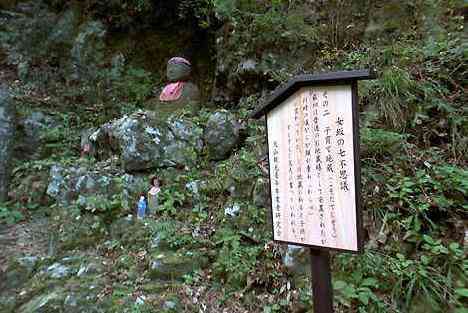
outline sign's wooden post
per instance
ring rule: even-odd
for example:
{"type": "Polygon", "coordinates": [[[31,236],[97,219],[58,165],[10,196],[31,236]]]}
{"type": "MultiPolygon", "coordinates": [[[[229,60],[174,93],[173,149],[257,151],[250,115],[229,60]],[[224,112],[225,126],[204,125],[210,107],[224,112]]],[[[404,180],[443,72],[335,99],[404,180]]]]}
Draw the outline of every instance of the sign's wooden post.
{"type": "Polygon", "coordinates": [[[362,249],[362,229],[360,199],[359,128],[359,114],[357,96],[357,80],[373,78],[368,70],[361,70],[297,76],[284,87],[276,91],[268,102],[251,116],[258,118],[265,115],[266,121],[269,162],[271,205],[273,221],[273,239],[278,242],[306,246],[311,248],[311,255],[314,303],[315,313],[333,313],[332,290],[329,257],[329,250],[360,253],[362,249]]]}
{"type": "Polygon", "coordinates": [[[331,277],[329,257],[329,251],[310,248],[312,281],[312,285],[314,306],[314,313],[333,313],[333,293],[331,281],[331,277]]]}

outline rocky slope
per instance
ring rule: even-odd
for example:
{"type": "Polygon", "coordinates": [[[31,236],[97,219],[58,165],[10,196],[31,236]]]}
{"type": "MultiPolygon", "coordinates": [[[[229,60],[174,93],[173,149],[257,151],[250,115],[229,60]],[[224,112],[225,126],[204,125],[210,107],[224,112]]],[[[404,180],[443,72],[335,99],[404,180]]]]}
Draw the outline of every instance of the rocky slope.
{"type": "Polygon", "coordinates": [[[349,1],[253,1],[123,1],[116,3],[94,0],[84,3],[72,1],[5,1],[0,6],[0,312],[311,312],[307,249],[272,243],[264,124],[248,117],[280,83],[299,73],[362,68],[375,68],[379,79],[360,84],[362,191],[366,244],[363,255],[332,254],[336,312],[465,312],[466,288],[466,201],[468,190],[465,90],[466,64],[463,15],[467,7],[456,1],[349,1]],[[175,54],[192,58],[193,80],[201,90],[201,103],[195,107],[190,100],[172,106],[157,100],[165,80],[165,62],[175,54]],[[152,176],[160,177],[162,184],[159,208],[142,221],[134,218],[138,194],[148,191],[152,176]]]}

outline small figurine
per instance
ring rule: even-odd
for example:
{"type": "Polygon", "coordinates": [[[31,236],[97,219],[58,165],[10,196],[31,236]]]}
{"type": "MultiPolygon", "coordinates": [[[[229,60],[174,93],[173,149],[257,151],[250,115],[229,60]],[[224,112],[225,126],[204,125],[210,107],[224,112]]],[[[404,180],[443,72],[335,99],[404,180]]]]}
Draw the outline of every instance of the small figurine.
{"type": "Polygon", "coordinates": [[[180,57],[173,57],[168,61],[167,68],[167,77],[170,82],[169,84],[165,86],[159,98],[163,102],[192,102],[197,103],[200,97],[200,93],[198,87],[194,83],[190,82],[191,70],[191,63],[187,59],[180,57]]]}
{"type": "Polygon", "coordinates": [[[147,203],[146,197],[144,193],[142,193],[138,202],[137,209],[137,218],[139,219],[143,219],[145,216],[146,215],[147,203]]]}
{"type": "Polygon", "coordinates": [[[151,184],[151,188],[148,193],[148,206],[149,212],[156,212],[158,205],[158,195],[161,191],[160,187],[160,183],[157,177],[153,177],[150,182],[151,184]]]}

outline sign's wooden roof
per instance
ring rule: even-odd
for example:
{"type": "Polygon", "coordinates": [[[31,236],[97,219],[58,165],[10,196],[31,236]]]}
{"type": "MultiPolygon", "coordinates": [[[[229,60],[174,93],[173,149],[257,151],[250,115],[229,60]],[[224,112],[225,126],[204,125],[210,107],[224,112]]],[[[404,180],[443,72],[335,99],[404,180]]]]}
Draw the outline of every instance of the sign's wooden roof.
{"type": "Polygon", "coordinates": [[[255,111],[251,116],[254,118],[259,118],[277,106],[299,89],[306,86],[325,84],[336,84],[349,83],[357,80],[374,79],[374,74],[369,70],[357,70],[353,71],[344,71],[302,75],[297,76],[288,82],[287,84],[276,89],[266,103],[255,111]]]}

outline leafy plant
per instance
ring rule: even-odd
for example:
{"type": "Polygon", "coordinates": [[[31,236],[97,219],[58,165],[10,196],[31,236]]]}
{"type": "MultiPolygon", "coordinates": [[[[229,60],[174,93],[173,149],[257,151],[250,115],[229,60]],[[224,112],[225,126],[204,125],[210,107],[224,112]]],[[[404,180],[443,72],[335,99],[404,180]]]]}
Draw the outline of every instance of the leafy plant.
{"type": "Polygon", "coordinates": [[[405,145],[407,136],[406,135],[393,132],[382,129],[377,129],[365,127],[360,129],[361,135],[361,140],[367,150],[371,155],[378,156],[390,154],[394,153],[400,150],[405,145]]]}
{"type": "Polygon", "coordinates": [[[152,93],[155,83],[153,78],[151,74],[143,69],[137,68],[129,67],[126,71],[124,75],[113,82],[113,87],[116,93],[126,102],[137,105],[142,105],[143,101],[147,99],[152,93]]]}
{"type": "Polygon", "coordinates": [[[226,280],[229,285],[238,288],[243,287],[246,283],[248,273],[252,271],[256,264],[258,256],[263,247],[245,245],[241,243],[241,236],[230,229],[226,228],[217,232],[215,244],[221,246],[216,260],[214,264],[215,273],[226,280]]]}
{"type": "Polygon", "coordinates": [[[0,203],[0,223],[5,223],[9,225],[14,224],[24,219],[24,217],[22,213],[18,210],[6,204],[4,204],[0,203]]]}
{"type": "Polygon", "coordinates": [[[161,203],[158,207],[157,211],[161,213],[166,213],[171,215],[175,215],[177,213],[177,209],[184,203],[185,199],[185,194],[179,191],[178,187],[174,186],[169,186],[164,188],[159,194],[160,203],[161,203]]]}

